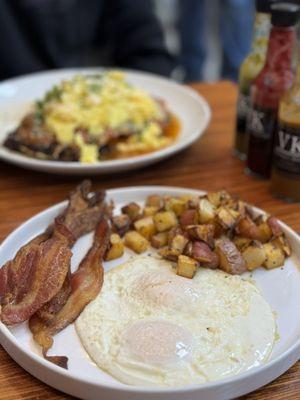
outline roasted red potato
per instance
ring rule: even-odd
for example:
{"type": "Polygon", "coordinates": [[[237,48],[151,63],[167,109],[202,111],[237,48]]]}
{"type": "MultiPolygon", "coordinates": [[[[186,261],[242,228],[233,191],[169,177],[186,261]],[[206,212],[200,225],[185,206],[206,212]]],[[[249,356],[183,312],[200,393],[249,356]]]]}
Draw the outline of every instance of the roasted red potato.
{"type": "Polygon", "coordinates": [[[121,208],[122,213],[128,215],[128,216],[132,222],[133,222],[138,219],[141,213],[141,207],[136,203],[132,202],[121,208]]]}
{"type": "Polygon", "coordinates": [[[108,261],[119,258],[120,257],[124,254],[124,246],[123,242],[121,238],[118,234],[113,233],[110,237],[110,241],[109,248],[106,254],[105,259],[107,261],[108,261]]]}
{"type": "Polygon", "coordinates": [[[214,246],[214,238],[215,226],[211,224],[207,224],[205,225],[194,225],[188,226],[186,227],[186,231],[191,239],[200,240],[206,242],[212,249],[214,246]]]}
{"type": "Polygon", "coordinates": [[[261,236],[260,231],[258,227],[252,220],[249,216],[245,216],[239,220],[236,227],[236,231],[240,236],[251,239],[256,240],[260,240],[261,236]]]}
{"type": "Polygon", "coordinates": [[[169,237],[168,232],[159,232],[161,233],[156,233],[156,234],[152,236],[151,241],[151,245],[155,248],[161,248],[167,245],[169,237]]]}
{"type": "Polygon", "coordinates": [[[124,214],[120,214],[122,215],[119,215],[112,217],[112,227],[113,231],[117,233],[121,236],[122,236],[129,230],[131,225],[131,221],[128,215],[124,214]]]}
{"type": "Polygon", "coordinates": [[[240,252],[233,242],[227,238],[221,238],[216,240],[215,245],[215,250],[219,257],[220,264],[220,268],[226,272],[232,274],[241,274],[247,271],[246,263],[242,256],[240,252]]]}
{"type": "Polygon", "coordinates": [[[190,257],[200,262],[201,266],[202,266],[213,269],[217,268],[219,264],[219,259],[217,254],[211,250],[209,246],[206,243],[198,241],[194,241],[196,242],[189,242],[186,247],[185,250],[185,254],[190,257]]]}
{"type": "Polygon", "coordinates": [[[198,224],[198,214],[197,210],[193,209],[191,209],[184,211],[180,216],[180,224],[182,228],[186,227],[190,225],[194,225],[198,224]]]}
{"type": "Polygon", "coordinates": [[[197,261],[191,258],[184,255],[180,255],[178,258],[176,274],[191,279],[193,278],[197,270],[198,265],[197,261]]]}
{"type": "Polygon", "coordinates": [[[253,240],[255,241],[251,241],[249,245],[245,247],[242,251],[242,256],[246,262],[246,266],[249,271],[251,271],[262,266],[263,266],[264,263],[266,259],[266,253],[264,248],[261,242],[257,241],[253,240]]]}

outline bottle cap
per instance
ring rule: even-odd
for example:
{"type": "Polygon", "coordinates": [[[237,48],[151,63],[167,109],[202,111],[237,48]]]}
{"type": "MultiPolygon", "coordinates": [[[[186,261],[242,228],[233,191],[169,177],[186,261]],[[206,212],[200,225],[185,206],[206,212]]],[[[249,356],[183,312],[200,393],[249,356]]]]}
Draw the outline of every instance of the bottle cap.
{"type": "Polygon", "coordinates": [[[300,6],[296,4],[289,2],[277,2],[279,3],[272,4],[271,7],[271,21],[272,25],[276,26],[287,27],[296,25],[298,21],[300,13],[300,6]]]}
{"type": "Polygon", "coordinates": [[[275,2],[279,0],[257,0],[255,1],[256,11],[262,13],[268,13],[268,15],[271,11],[271,5],[275,2]]]}

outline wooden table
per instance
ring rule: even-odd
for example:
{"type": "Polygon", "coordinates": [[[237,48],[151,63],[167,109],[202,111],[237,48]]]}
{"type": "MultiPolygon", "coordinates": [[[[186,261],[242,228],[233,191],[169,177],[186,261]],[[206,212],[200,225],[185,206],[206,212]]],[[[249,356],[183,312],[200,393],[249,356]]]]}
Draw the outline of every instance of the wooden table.
{"type": "MultiPolygon", "coordinates": [[[[206,97],[212,109],[212,121],[203,138],[189,149],[166,161],[139,171],[104,177],[93,177],[93,182],[97,188],[110,188],[135,185],[169,185],[187,187],[198,189],[213,190],[225,188],[232,193],[240,196],[245,200],[275,214],[300,233],[300,209],[299,204],[288,204],[272,198],[269,192],[269,181],[256,180],[244,174],[244,166],[242,162],[232,156],[232,147],[234,127],[236,92],[236,87],[227,81],[215,84],[198,84],[193,87],[206,97]]],[[[0,242],[4,239],[10,232],[27,219],[45,208],[62,200],[80,179],[75,177],[63,177],[27,171],[0,162],[0,242]]],[[[46,400],[71,399],[71,397],[63,394],[49,387],[35,379],[20,367],[1,348],[0,353],[0,399],[11,400],[46,400]]],[[[296,400],[300,398],[300,361],[280,378],[262,389],[242,398],[243,400],[274,399],[296,400]]]]}

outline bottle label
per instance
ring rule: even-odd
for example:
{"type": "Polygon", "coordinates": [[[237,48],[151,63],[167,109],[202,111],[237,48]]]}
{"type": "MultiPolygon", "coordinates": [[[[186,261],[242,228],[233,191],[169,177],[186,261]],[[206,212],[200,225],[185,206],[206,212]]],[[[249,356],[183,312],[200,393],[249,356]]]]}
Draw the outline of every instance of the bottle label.
{"type": "Polygon", "coordinates": [[[293,173],[300,174],[300,128],[297,135],[295,134],[295,130],[293,131],[286,127],[280,126],[275,135],[274,156],[274,164],[277,168],[287,172],[293,173]]]}
{"type": "Polygon", "coordinates": [[[248,115],[247,124],[247,129],[251,135],[264,139],[268,139],[272,138],[276,123],[276,119],[277,111],[273,109],[257,107],[258,106],[251,108],[251,109],[248,115]]]}
{"type": "Polygon", "coordinates": [[[245,118],[247,117],[250,106],[250,96],[242,93],[240,91],[238,98],[237,106],[237,110],[238,118],[245,118]]]}

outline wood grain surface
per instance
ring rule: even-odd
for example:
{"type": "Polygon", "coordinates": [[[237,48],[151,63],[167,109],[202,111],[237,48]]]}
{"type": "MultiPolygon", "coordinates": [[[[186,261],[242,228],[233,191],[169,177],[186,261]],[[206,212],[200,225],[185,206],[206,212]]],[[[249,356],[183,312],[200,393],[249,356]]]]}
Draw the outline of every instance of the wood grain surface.
{"type": "MultiPolygon", "coordinates": [[[[236,94],[236,87],[227,81],[214,84],[197,84],[193,87],[202,94],[208,101],[212,109],[212,121],[204,136],[190,148],[170,159],[153,166],[138,171],[102,177],[98,176],[92,178],[94,185],[99,188],[114,188],[123,186],[142,185],[169,185],[187,187],[198,189],[213,190],[224,188],[231,192],[277,216],[300,233],[300,204],[287,204],[280,200],[272,198],[269,192],[269,181],[254,179],[244,174],[244,166],[242,162],[232,156],[232,147],[234,127],[236,94]]],[[[64,199],[68,193],[82,178],[76,177],[66,177],[28,171],[0,162],[0,242],[21,223],[38,212],[64,199]]],[[[51,388],[35,379],[15,363],[1,347],[0,352],[0,399],[11,400],[56,400],[73,398],[51,388]]],[[[277,380],[263,388],[241,399],[245,400],[263,400],[276,399],[295,400],[300,399],[300,361],[295,366],[277,380]]]]}

